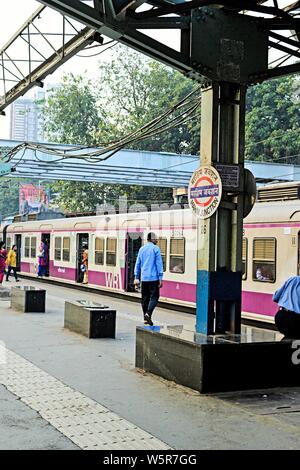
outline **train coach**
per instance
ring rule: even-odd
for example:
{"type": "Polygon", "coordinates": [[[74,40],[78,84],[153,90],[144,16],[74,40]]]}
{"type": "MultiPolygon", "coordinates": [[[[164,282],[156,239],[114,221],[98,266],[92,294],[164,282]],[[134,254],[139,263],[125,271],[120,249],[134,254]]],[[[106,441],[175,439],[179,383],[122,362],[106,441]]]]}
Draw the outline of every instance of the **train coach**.
{"type": "MultiPolygon", "coordinates": [[[[129,296],[136,296],[134,289],[134,266],[138,250],[145,241],[149,231],[154,231],[158,235],[164,269],[164,281],[160,300],[180,307],[194,307],[196,294],[196,234],[197,222],[189,209],[140,212],[83,217],[72,217],[49,220],[17,221],[2,228],[1,236],[5,240],[7,249],[15,243],[18,248],[18,268],[21,274],[36,277],[38,248],[42,240],[49,246],[49,262],[47,268],[49,279],[71,284],[82,282],[81,262],[84,246],[88,245],[89,252],[88,273],[88,286],[105,291],[124,293],[129,296]]],[[[242,259],[243,273],[243,284],[242,303],[243,317],[265,322],[272,322],[278,306],[272,302],[272,294],[289,276],[299,274],[300,231],[300,182],[265,186],[258,190],[258,199],[252,211],[244,222],[242,259]]]]}

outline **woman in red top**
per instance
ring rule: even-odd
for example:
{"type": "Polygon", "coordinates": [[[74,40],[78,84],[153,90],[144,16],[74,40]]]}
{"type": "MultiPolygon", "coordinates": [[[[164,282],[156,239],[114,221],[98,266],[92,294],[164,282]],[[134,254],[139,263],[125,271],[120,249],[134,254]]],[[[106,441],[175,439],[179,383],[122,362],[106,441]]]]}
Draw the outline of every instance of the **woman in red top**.
{"type": "Polygon", "coordinates": [[[4,241],[0,242],[0,284],[2,284],[5,272],[6,266],[7,251],[5,250],[4,245],[4,241]]]}

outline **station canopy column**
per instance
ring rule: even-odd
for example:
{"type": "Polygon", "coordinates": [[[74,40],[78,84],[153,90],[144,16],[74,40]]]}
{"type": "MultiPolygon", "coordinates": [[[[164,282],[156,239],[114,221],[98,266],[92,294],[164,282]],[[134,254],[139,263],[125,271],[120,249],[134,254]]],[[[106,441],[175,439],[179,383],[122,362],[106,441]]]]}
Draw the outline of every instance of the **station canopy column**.
{"type": "Polygon", "coordinates": [[[196,331],[206,334],[229,332],[240,333],[242,264],[242,250],[243,196],[244,132],[246,87],[234,83],[214,81],[211,85],[203,89],[202,96],[201,121],[201,166],[209,176],[209,167],[217,168],[222,179],[222,198],[217,210],[209,217],[198,219],[197,288],[197,300],[196,331]]]}
{"type": "Polygon", "coordinates": [[[196,332],[208,335],[229,332],[239,335],[241,328],[242,266],[242,246],[243,218],[251,209],[248,203],[250,188],[255,196],[255,186],[254,179],[244,167],[245,111],[246,89],[252,78],[257,72],[266,70],[268,65],[268,38],[266,32],[259,23],[244,15],[235,15],[216,9],[201,9],[192,13],[196,26],[192,32],[192,56],[196,64],[210,79],[203,85],[201,108],[201,137],[200,148],[201,164],[192,177],[189,189],[190,206],[198,217],[197,248],[196,332]],[[200,47],[205,43],[207,47],[200,47]]]}

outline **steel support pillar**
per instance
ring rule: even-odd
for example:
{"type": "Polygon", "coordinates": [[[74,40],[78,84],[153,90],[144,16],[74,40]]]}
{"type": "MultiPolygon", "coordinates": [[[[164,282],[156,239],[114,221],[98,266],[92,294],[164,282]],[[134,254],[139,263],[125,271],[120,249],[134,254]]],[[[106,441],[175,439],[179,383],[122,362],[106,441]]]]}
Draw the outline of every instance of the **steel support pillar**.
{"type": "Polygon", "coordinates": [[[225,82],[213,82],[212,86],[203,90],[202,95],[201,122],[201,166],[220,166],[224,169],[220,173],[223,185],[222,199],[218,210],[208,219],[198,221],[197,284],[197,291],[196,332],[207,334],[230,332],[236,334],[240,333],[241,315],[242,246],[244,175],[244,141],[245,97],[246,87],[225,82]],[[238,174],[238,187],[230,187],[230,178],[226,177],[233,168],[238,174]]]}

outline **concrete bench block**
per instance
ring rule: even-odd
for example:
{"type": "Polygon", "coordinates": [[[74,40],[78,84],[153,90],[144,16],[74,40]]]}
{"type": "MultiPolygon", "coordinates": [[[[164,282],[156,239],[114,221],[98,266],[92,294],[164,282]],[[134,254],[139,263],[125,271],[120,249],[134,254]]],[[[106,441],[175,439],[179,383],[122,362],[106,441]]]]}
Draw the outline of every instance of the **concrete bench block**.
{"type": "Polygon", "coordinates": [[[186,333],[183,328],[173,327],[161,328],[160,332],[147,328],[137,327],[136,332],[136,367],[165,378],[203,393],[221,392],[282,387],[300,386],[300,365],[291,359],[294,352],[293,340],[271,340],[276,336],[276,332],[269,332],[270,340],[260,330],[261,339],[247,338],[247,335],[224,335],[207,337],[193,332],[186,333]]]}
{"type": "Polygon", "coordinates": [[[64,323],[64,327],[70,330],[83,335],[89,338],[115,338],[116,322],[116,311],[106,306],[99,303],[84,301],[65,301],[64,323]]]}
{"type": "Polygon", "coordinates": [[[0,286],[0,299],[4,300],[7,299],[7,300],[11,297],[11,293],[10,289],[3,286],[0,286]]]}
{"type": "Polygon", "coordinates": [[[45,308],[46,290],[29,286],[17,286],[11,288],[11,307],[24,313],[33,312],[41,313],[45,313],[45,308]]]}

